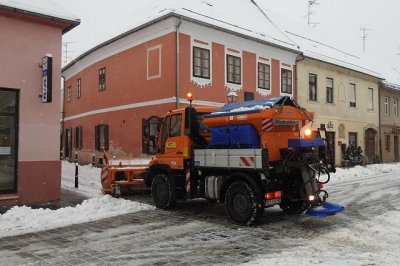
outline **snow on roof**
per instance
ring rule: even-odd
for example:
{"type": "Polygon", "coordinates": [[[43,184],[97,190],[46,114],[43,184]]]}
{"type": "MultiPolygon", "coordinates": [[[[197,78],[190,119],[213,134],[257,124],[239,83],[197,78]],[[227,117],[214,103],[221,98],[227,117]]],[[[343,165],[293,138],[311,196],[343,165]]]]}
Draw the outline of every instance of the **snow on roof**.
{"type": "Polygon", "coordinates": [[[35,16],[45,16],[67,21],[75,26],[79,24],[80,20],[73,15],[57,4],[52,0],[0,0],[0,8],[11,9],[15,11],[23,13],[30,13],[35,16]]]}

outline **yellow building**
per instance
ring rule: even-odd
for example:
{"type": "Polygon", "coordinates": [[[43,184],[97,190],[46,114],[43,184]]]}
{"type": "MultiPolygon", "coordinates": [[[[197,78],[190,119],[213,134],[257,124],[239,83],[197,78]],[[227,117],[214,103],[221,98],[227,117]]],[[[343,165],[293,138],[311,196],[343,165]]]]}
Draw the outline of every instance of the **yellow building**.
{"type": "Polygon", "coordinates": [[[380,122],[381,142],[381,146],[382,162],[396,162],[400,161],[400,143],[400,124],[399,109],[400,89],[400,85],[396,85],[388,82],[382,82],[380,89],[380,122]]]}
{"type": "Polygon", "coordinates": [[[340,165],[343,163],[343,151],[349,145],[353,145],[360,146],[364,153],[364,163],[371,163],[379,160],[380,149],[379,140],[379,83],[381,79],[378,74],[352,64],[326,56],[319,54],[307,51],[298,57],[297,66],[297,102],[308,110],[315,112],[315,117],[313,126],[316,130],[323,123],[326,129],[326,137],[334,154],[335,164],[340,165]]]}

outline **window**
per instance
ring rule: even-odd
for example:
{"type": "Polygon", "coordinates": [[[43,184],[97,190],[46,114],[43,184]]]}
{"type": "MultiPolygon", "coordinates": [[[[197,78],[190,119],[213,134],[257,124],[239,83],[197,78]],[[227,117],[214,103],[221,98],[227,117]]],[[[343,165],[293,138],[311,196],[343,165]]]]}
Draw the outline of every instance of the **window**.
{"type": "Polygon", "coordinates": [[[349,146],[357,146],[357,133],[351,132],[349,132],[349,146]]]}
{"type": "Polygon", "coordinates": [[[19,91],[17,90],[4,89],[0,88],[0,194],[16,193],[17,189],[17,183],[18,147],[18,133],[19,91]]]}
{"type": "Polygon", "coordinates": [[[182,115],[180,114],[176,114],[178,115],[172,115],[171,118],[169,130],[169,137],[176,137],[181,135],[181,125],[182,115]]]}
{"type": "Polygon", "coordinates": [[[162,120],[158,117],[154,116],[147,119],[148,120],[144,119],[142,121],[142,152],[148,154],[155,154],[156,152],[156,141],[158,134],[161,121],[162,120]]]}
{"type": "Polygon", "coordinates": [[[393,99],[393,114],[394,116],[398,116],[398,99],[393,99]]]}
{"type": "Polygon", "coordinates": [[[67,90],[67,102],[70,102],[71,100],[71,87],[68,87],[67,90]]]}
{"type": "Polygon", "coordinates": [[[333,85],[333,78],[326,78],[326,103],[334,103],[333,85]]]}
{"type": "Polygon", "coordinates": [[[81,81],[80,77],[77,81],[77,97],[78,99],[81,98],[81,81]]]}
{"type": "Polygon", "coordinates": [[[201,48],[197,47],[193,47],[193,76],[196,77],[210,79],[210,50],[208,49],[201,48]]]}
{"type": "Polygon", "coordinates": [[[383,109],[384,115],[388,115],[389,113],[389,99],[388,97],[384,97],[384,111],[383,109]]]}
{"type": "Polygon", "coordinates": [[[74,137],[75,143],[74,142],[75,149],[80,150],[82,147],[82,127],[80,126],[76,127],[75,128],[75,139],[74,137]]]}
{"type": "Polygon", "coordinates": [[[281,72],[281,92],[283,93],[292,94],[292,71],[287,69],[283,69],[282,67],[281,72]]]}
{"type": "Polygon", "coordinates": [[[254,93],[250,92],[244,92],[244,101],[249,101],[254,100],[254,93]]]}
{"type": "Polygon", "coordinates": [[[241,84],[241,59],[242,58],[231,55],[227,55],[227,81],[228,83],[241,84]]]}
{"type": "Polygon", "coordinates": [[[104,91],[106,88],[106,68],[103,68],[99,69],[99,91],[104,91]]]}
{"type": "Polygon", "coordinates": [[[350,101],[350,107],[356,107],[356,86],[357,85],[350,83],[349,95],[350,101]]]}
{"type": "Polygon", "coordinates": [[[95,149],[99,151],[102,151],[103,149],[107,150],[109,149],[108,145],[109,147],[108,125],[102,124],[95,126],[95,149]]]}
{"type": "Polygon", "coordinates": [[[390,135],[385,135],[385,151],[390,152],[390,135]]]}
{"type": "Polygon", "coordinates": [[[270,65],[258,62],[258,88],[270,90],[270,65]]]}
{"type": "Polygon", "coordinates": [[[65,138],[64,155],[66,158],[71,157],[72,157],[72,128],[66,128],[65,133],[65,138]]]}
{"type": "Polygon", "coordinates": [[[309,74],[309,100],[316,101],[317,101],[317,75],[313,74],[309,74]]]}
{"type": "Polygon", "coordinates": [[[373,100],[374,102],[373,92],[373,88],[368,88],[368,110],[372,110],[374,109],[374,105],[373,100]]]}

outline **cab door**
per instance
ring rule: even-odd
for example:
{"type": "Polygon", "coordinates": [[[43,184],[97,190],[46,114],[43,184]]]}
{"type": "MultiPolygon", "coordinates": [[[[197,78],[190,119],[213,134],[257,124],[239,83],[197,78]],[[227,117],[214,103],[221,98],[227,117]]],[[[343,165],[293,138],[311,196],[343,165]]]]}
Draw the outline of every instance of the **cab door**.
{"type": "Polygon", "coordinates": [[[182,113],[175,113],[177,114],[172,114],[165,117],[162,126],[160,134],[159,151],[157,157],[160,163],[169,165],[173,169],[183,169],[183,158],[184,160],[183,146],[184,138],[186,137],[183,133],[182,113]]]}

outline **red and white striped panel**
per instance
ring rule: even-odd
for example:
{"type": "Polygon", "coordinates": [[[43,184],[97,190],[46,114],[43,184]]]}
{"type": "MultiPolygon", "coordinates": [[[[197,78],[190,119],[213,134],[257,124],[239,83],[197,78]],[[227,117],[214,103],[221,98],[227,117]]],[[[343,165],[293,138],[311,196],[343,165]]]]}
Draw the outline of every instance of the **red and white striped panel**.
{"type": "Polygon", "coordinates": [[[239,166],[242,167],[255,167],[255,157],[253,156],[242,156],[240,157],[239,166]]]}
{"type": "Polygon", "coordinates": [[[101,171],[101,182],[103,183],[106,178],[107,180],[109,173],[108,167],[103,167],[101,171]]]}
{"type": "Polygon", "coordinates": [[[186,174],[186,183],[185,181],[186,185],[186,192],[188,193],[192,192],[190,190],[190,170],[188,170],[186,174]]]}
{"type": "Polygon", "coordinates": [[[271,131],[273,127],[273,120],[271,119],[264,119],[262,122],[262,130],[265,131],[271,131]]]}

